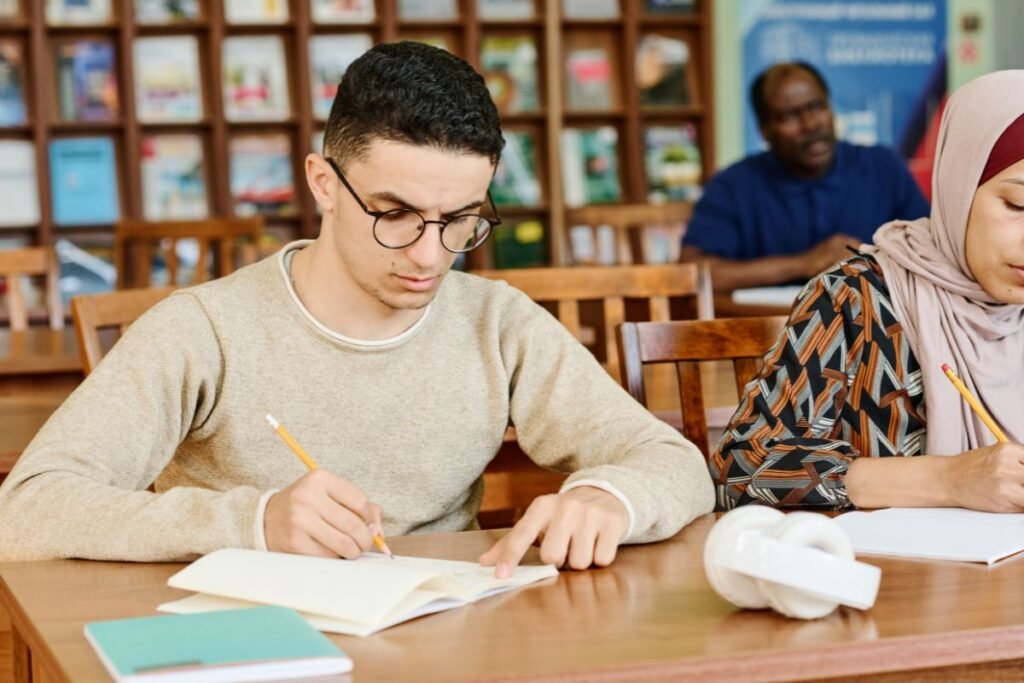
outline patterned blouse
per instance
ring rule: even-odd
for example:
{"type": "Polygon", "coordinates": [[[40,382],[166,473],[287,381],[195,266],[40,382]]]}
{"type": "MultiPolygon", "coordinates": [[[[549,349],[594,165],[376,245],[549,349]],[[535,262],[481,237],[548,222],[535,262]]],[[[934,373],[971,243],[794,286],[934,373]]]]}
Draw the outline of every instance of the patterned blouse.
{"type": "Polygon", "coordinates": [[[855,456],[921,455],[925,445],[924,395],[920,369],[894,313],[881,267],[871,256],[860,254],[819,275],[805,287],[794,306],[782,337],[765,356],[764,368],[747,384],[741,401],[709,463],[719,508],[726,509],[754,502],[780,507],[805,506],[839,509],[850,507],[843,478],[855,456]]]}

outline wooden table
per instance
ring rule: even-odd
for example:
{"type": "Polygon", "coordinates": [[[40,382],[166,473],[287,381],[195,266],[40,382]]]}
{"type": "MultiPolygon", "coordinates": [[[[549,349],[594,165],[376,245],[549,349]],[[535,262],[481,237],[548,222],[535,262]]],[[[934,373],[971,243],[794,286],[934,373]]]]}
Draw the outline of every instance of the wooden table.
{"type": "Polygon", "coordinates": [[[55,331],[45,328],[31,328],[24,332],[12,332],[8,329],[0,330],[0,479],[7,472],[41,426],[82,380],[82,367],[73,328],[55,331]]]}
{"type": "MultiPolygon", "coordinates": [[[[452,611],[409,622],[367,638],[331,636],[355,660],[354,682],[504,681],[523,678],[540,681],[662,681],[688,679],[727,682],[836,679],[892,682],[924,679],[1021,680],[1024,673],[1024,562],[1015,559],[993,569],[975,565],[870,559],[884,570],[878,604],[867,613],[844,608],[823,620],[807,622],[787,619],[772,613],[739,611],[715,595],[704,580],[701,548],[714,519],[710,514],[665,543],[623,548],[612,568],[562,573],[558,579],[452,611]]],[[[186,595],[165,585],[166,579],[182,565],[61,561],[57,562],[0,564],[0,599],[9,610],[16,633],[19,680],[87,683],[109,680],[81,632],[89,621],[154,614],[156,604],[186,595]]],[[[500,532],[465,533],[388,539],[396,553],[473,560],[500,532]]]]}

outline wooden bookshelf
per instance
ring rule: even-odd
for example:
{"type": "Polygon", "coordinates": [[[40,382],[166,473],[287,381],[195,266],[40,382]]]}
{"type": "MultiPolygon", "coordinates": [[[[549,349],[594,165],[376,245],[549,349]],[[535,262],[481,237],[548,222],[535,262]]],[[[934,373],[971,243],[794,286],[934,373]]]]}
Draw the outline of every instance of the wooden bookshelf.
{"type": "MultiPolygon", "coordinates": [[[[198,0],[199,15],[195,20],[164,24],[141,24],[136,21],[135,0],[111,0],[112,20],[94,24],[52,25],[46,19],[46,0],[20,0],[20,16],[0,20],[0,41],[15,41],[21,48],[24,62],[23,89],[28,118],[25,123],[0,127],[0,139],[28,140],[34,145],[41,215],[38,224],[0,228],[0,240],[49,245],[60,237],[92,241],[110,239],[112,225],[55,226],[51,203],[48,149],[52,140],[81,136],[103,136],[113,140],[117,164],[117,182],[121,217],[135,219],[145,218],[141,157],[144,140],[151,134],[185,134],[198,136],[203,151],[208,215],[227,215],[234,211],[229,172],[231,140],[237,136],[283,134],[290,141],[295,210],[289,215],[267,215],[267,228],[285,238],[315,236],[320,219],[303,179],[303,159],[325,122],[314,114],[309,44],[312,37],[366,34],[375,42],[403,39],[442,41],[482,72],[486,59],[480,52],[500,38],[527,38],[534,42],[536,106],[502,112],[505,129],[530,133],[540,196],[529,206],[506,205],[499,208],[510,231],[521,221],[536,221],[543,226],[543,260],[550,264],[566,263],[565,213],[567,206],[561,157],[563,131],[569,128],[611,127],[615,131],[620,202],[647,202],[650,190],[645,169],[645,130],[651,126],[690,126],[694,129],[704,179],[713,170],[712,1],[694,0],[692,11],[676,14],[649,14],[647,9],[652,0],[619,0],[617,18],[576,18],[564,16],[565,3],[582,0],[533,0],[533,16],[502,19],[483,17],[482,6],[510,5],[504,0],[454,0],[457,16],[438,19],[401,17],[402,0],[376,0],[372,22],[327,24],[314,22],[311,0],[288,0],[288,18],[284,22],[232,24],[225,21],[225,0],[198,0]],[[198,121],[140,122],[136,107],[134,49],[137,40],[188,36],[196,41],[201,76],[203,114],[198,121]],[[291,114],[281,120],[230,120],[225,116],[222,47],[226,38],[276,36],[284,46],[291,114]],[[83,122],[60,119],[54,50],[56,44],[88,38],[109,41],[114,46],[119,113],[109,120],[83,122]],[[685,77],[686,101],[656,106],[642,104],[636,66],[638,47],[650,35],[666,36],[688,47],[685,77]],[[607,78],[608,106],[573,108],[567,63],[571,58],[588,77],[607,78]],[[586,51],[595,47],[607,54],[606,69],[586,51]]],[[[493,252],[498,240],[470,255],[470,267],[503,265],[493,252]]]]}

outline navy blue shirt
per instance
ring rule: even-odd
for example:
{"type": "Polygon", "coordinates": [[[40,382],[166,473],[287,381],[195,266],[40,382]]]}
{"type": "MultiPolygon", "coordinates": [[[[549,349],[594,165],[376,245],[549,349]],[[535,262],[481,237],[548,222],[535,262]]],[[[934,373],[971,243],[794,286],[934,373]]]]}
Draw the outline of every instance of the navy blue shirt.
{"type": "Polygon", "coordinates": [[[880,225],[894,219],[915,219],[929,215],[930,207],[902,160],[890,149],[880,146],[863,146],[838,142],[832,169],[822,178],[807,180],[794,176],[771,151],[748,157],[715,175],[707,185],[703,196],[696,205],[682,242],[722,258],[741,260],[804,252],[835,233],[848,234],[868,243],[880,225]]]}

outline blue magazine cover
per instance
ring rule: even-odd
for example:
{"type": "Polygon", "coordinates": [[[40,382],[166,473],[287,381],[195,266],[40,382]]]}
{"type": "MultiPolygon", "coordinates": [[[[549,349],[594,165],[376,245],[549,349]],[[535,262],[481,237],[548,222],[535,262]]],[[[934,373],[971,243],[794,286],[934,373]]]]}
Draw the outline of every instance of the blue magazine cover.
{"type": "Polygon", "coordinates": [[[93,225],[114,223],[120,218],[114,143],[110,138],[101,137],[60,138],[51,142],[49,148],[49,158],[51,177],[53,220],[58,225],[93,225]]]}
{"type": "Polygon", "coordinates": [[[0,41],[0,126],[14,126],[26,124],[27,120],[24,97],[23,78],[23,60],[20,46],[12,41],[0,41]]]}

